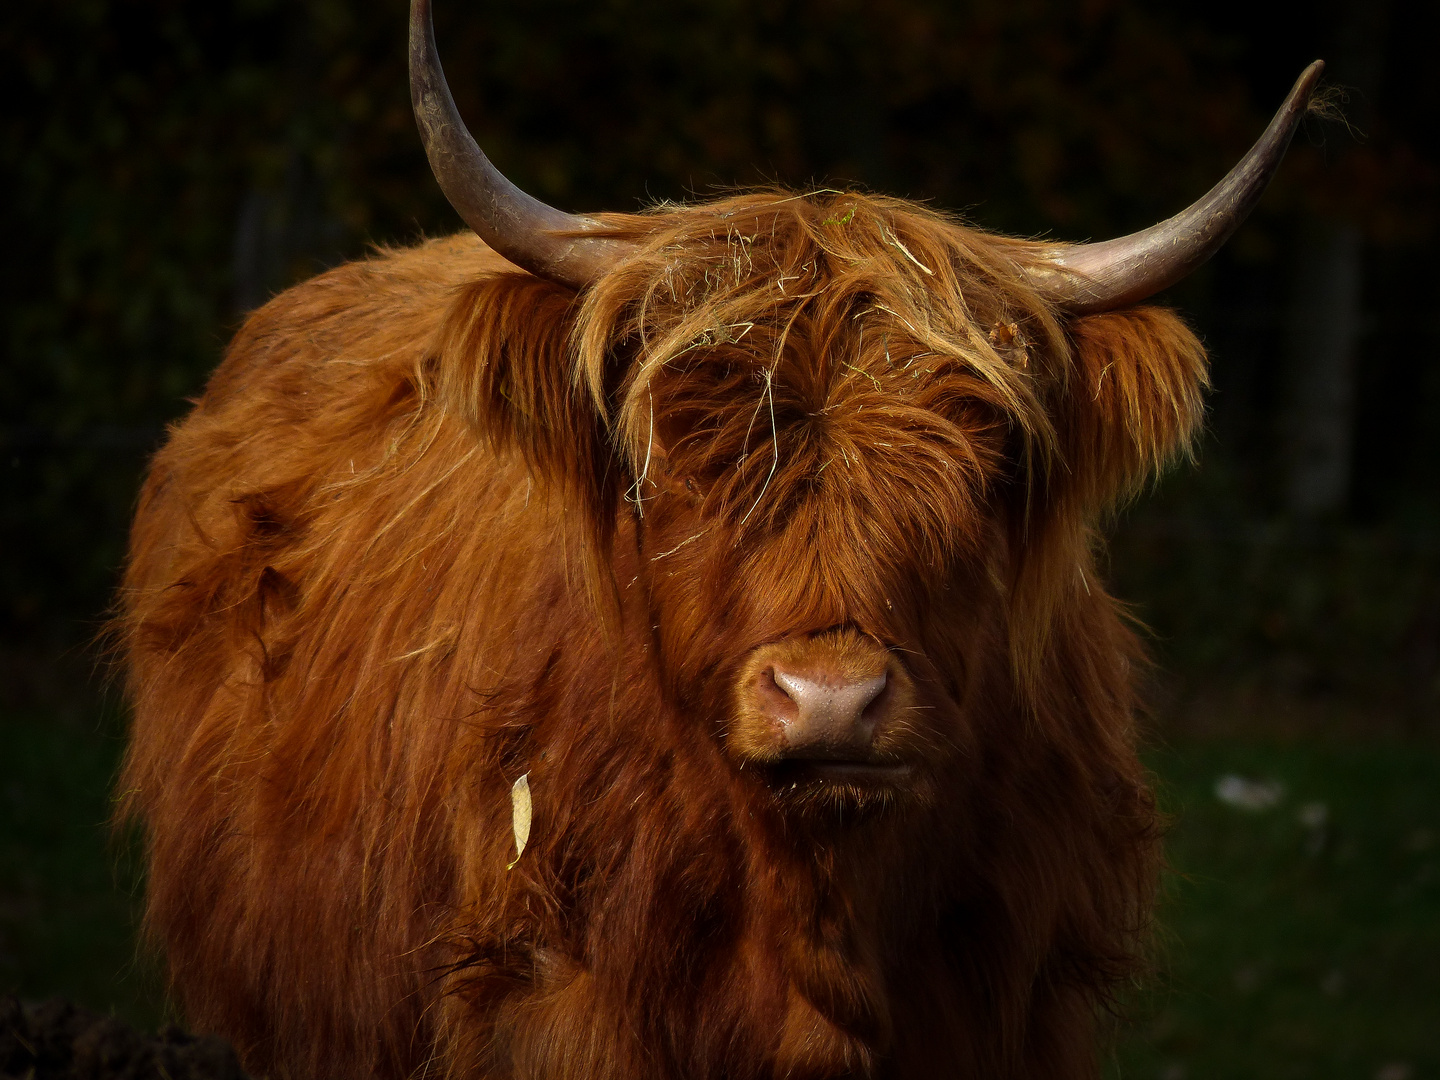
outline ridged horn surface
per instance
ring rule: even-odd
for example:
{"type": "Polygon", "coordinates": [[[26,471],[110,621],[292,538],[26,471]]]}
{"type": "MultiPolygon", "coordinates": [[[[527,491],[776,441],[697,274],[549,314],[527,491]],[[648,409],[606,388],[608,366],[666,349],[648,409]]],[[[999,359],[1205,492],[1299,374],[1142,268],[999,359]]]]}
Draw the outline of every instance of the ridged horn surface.
{"type": "Polygon", "coordinates": [[[1225,178],[1185,211],[1142,231],[1106,241],[1057,247],[1048,267],[1032,271],[1032,278],[1044,293],[1074,314],[1109,310],[1138,302],[1182,280],[1212,256],[1229,239],[1256,205],[1282,160],[1325,65],[1318,60],[1306,68],[1258,141],[1225,178]]]}
{"type": "Polygon", "coordinates": [[[625,251],[618,243],[598,236],[578,235],[604,228],[593,219],[560,211],[526,194],[498,171],[477,144],[459,116],[440,63],[433,30],[430,0],[412,0],[410,11],[409,65],[412,106],[432,171],[451,206],[480,238],[506,259],[536,275],[579,290],[609,269],[625,251]]]}

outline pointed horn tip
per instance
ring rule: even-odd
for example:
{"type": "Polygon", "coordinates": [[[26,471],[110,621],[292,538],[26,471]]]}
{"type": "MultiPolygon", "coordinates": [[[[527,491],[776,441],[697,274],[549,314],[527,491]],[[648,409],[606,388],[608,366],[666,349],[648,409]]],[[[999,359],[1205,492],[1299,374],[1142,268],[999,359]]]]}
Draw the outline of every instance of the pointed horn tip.
{"type": "Polygon", "coordinates": [[[1323,60],[1317,59],[1305,68],[1297,79],[1290,93],[1287,104],[1291,102],[1297,105],[1302,106],[1308,102],[1325,70],[1325,64],[1323,60]]]}
{"type": "Polygon", "coordinates": [[[1112,240],[1059,247],[1050,257],[1051,271],[1040,276],[1039,285],[1074,313],[1108,310],[1144,299],[1176,283],[1208,259],[1239,227],[1279,166],[1292,135],[1307,111],[1326,64],[1317,59],[1302,71],[1261,138],[1219,184],[1185,211],[1148,229],[1112,240]]]}

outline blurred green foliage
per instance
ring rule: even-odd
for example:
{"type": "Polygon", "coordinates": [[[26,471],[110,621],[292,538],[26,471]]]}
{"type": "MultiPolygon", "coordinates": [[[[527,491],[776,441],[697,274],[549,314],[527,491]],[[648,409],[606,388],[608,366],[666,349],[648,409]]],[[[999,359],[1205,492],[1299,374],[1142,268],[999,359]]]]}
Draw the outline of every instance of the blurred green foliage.
{"type": "Polygon", "coordinates": [[[1200,470],[1175,474],[1156,496],[1126,512],[1108,548],[1109,578],[1149,636],[1156,663],[1150,711],[1162,730],[1224,736],[1339,734],[1433,738],[1440,733],[1440,562],[1434,525],[1391,519],[1361,527],[1243,515],[1234,491],[1224,492],[1225,461],[1209,447],[1200,470]]]}
{"type": "Polygon", "coordinates": [[[1124,1032],[1110,1075],[1176,1080],[1342,1080],[1417,1080],[1440,1072],[1440,846],[1440,752],[1395,742],[1307,744],[1223,741],[1176,743],[1150,759],[1162,782],[1165,803],[1176,820],[1167,849],[1172,870],[1162,911],[1161,986],[1135,1007],[1141,1022],[1124,1032]],[[1262,810],[1244,810],[1217,800],[1217,782],[1227,775],[1278,786],[1279,804],[1262,810]]]}
{"type": "Polygon", "coordinates": [[[61,995],[153,1031],[164,1017],[164,998],[156,958],[141,951],[136,935],[141,907],[139,844],[110,834],[110,791],[120,756],[122,725],[117,711],[107,710],[66,715],[0,714],[0,993],[15,993],[28,1000],[61,995]]]}

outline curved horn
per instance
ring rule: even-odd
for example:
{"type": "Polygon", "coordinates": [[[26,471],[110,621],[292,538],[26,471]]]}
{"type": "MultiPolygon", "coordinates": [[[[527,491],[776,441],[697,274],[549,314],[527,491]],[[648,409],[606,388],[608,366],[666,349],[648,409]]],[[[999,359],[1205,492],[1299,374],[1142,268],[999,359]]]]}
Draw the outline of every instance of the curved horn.
{"type": "Polygon", "coordinates": [[[1051,258],[1050,266],[1032,271],[1032,278],[1042,292],[1073,313],[1105,311],[1138,302],[1178,282],[1210,258],[1240,226],[1260,198],[1281,161],[1325,65],[1318,60],[1307,67],[1259,140],[1225,178],[1186,210],[1143,231],[1101,242],[1072,245],[1058,249],[1051,258]]]}
{"type": "Polygon", "coordinates": [[[504,258],[536,275],[576,289],[586,286],[613,265],[624,249],[614,240],[574,235],[604,228],[596,220],[562,212],[534,199],[510,182],[494,167],[467,130],[454,103],[438,58],[431,15],[431,0],[412,0],[410,11],[409,64],[412,106],[431,168],[445,196],[467,225],[504,258]]]}

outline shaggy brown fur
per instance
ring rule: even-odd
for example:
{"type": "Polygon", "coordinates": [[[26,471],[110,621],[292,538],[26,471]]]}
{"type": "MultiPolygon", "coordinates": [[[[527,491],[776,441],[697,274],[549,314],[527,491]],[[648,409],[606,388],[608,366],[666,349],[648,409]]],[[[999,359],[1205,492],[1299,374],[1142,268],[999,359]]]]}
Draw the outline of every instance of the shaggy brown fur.
{"type": "Polygon", "coordinates": [[[1188,443],[1200,414],[1204,353],[1175,316],[1150,307],[1068,319],[1026,284],[1039,246],[989,235],[898,200],[832,193],[751,195],[609,220],[638,246],[580,297],[515,270],[466,235],[347,265],[283,294],[248,319],[197,407],[156,458],[139,507],[122,604],[135,729],[123,779],[124,807],[148,827],[149,923],[191,1022],[234,1039],[249,1070],[281,1077],[843,1077],[1093,1077],[1095,1009],[1134,970],[1157,869],[1156,814],[1131,742],[1133,637],[1094,572],[1092,524],[1188,443]],[[727,744],[736,680],[756,648],[823,639],[839,650],[884,645],[912,695],[894,752],[917,766],[906,784],[877,794],[839,784],[787,793],[727,744]],[[536,812],[530,843],[512,871],[510,786],[528,772],[536,812]]]}

